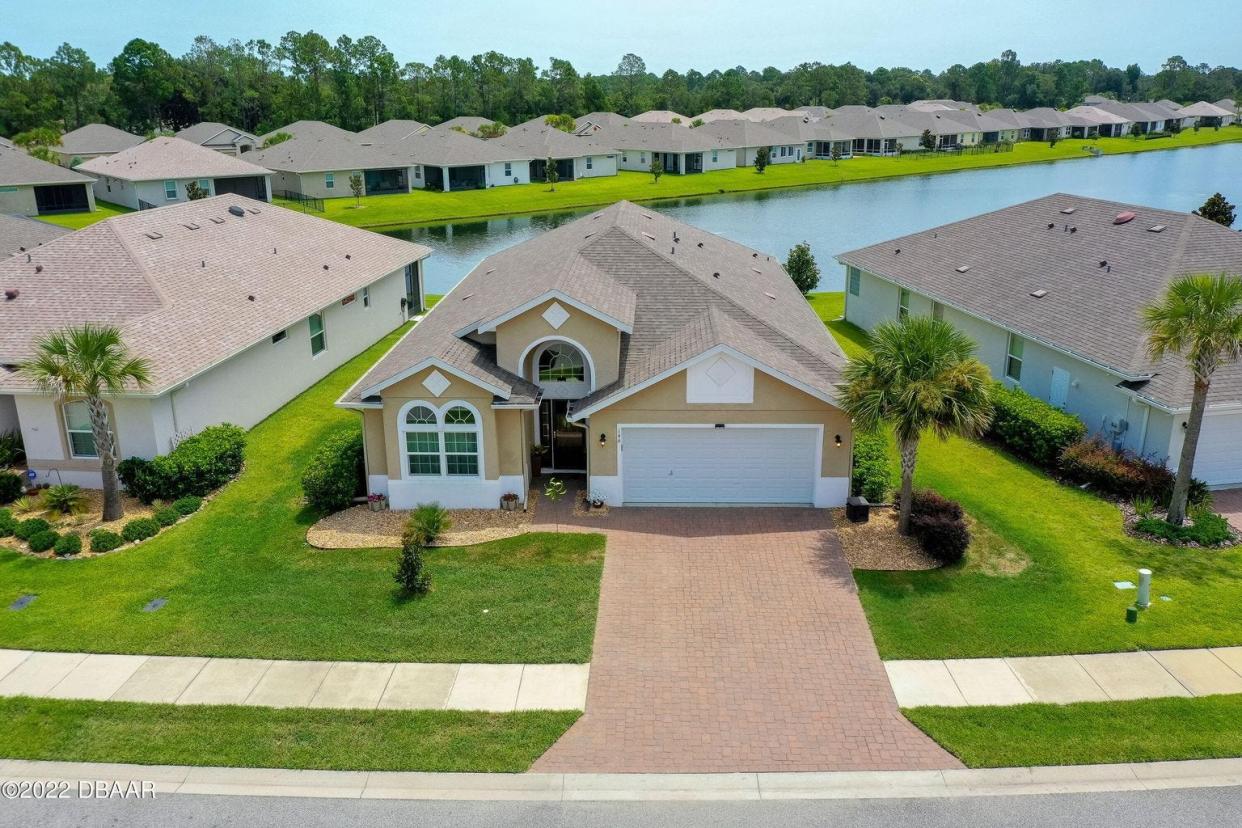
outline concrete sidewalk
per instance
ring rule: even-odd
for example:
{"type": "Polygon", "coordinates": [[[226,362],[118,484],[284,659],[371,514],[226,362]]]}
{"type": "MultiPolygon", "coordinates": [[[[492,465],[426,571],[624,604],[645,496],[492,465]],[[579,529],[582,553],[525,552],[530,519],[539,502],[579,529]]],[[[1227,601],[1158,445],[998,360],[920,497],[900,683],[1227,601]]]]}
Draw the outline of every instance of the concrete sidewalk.
{"type": "Polygon", "coordinates": [[[0,783],[16,780],[68,781],[74,791],[78,782],[129,783],[152,782],[153,793],[369,799],[555,801],[665,801],[904,798],[1004,796],[1211,787],[1242,785],[1242,759],[973,770],[694,774],[615,774],[529,773],[521,774],[328,771],[48,762],[0,759],[0,783]]]}
{"type": "Polygon", "coordinates": [[[535,709],[582,710],[585,702],[590,667],[586,664],[445,664],[276,661],[271,660],[122,655],[0,650],[0,697],[21,695],[52,698],[182,704],[226,704],[282,708],[295,707],[354,709],[436,709],[504,712],[535,709]]]}
{"type": "Polygon", "coordinates": [[[1242,693],[1242,647],[1174,650],[1039,657],[890,661],[884,664],[900,707],[942,706],[1009,705],[1029,703],[1063,703],[1242,693]]]}

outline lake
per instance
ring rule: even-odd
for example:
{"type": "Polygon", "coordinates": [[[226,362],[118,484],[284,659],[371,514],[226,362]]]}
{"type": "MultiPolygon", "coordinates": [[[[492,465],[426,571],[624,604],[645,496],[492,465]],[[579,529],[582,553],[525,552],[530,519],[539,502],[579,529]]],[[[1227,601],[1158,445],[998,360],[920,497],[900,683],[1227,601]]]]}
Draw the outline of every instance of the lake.
{"type": "MultiPolygon", "coordinates": [[[[823,272],[819,290],[843,291],[844,271],[832,257],[838,253],[1052,193],[1065,192],[1182,211],[1196,209],[1213,193],[1221,190],[1230,201],[1242,201],[1242,144],[1229,144],[1210,147],[1140,153],[867,182],[669,200],[649,203],[652,207],[698,227],[784,259],[790,247],[804,240],[810,244],[823,272]]],[[[485,256],[599,208],[385,230],[386,234],[425,244],[434,250],[424,270],[427,293],[445,294],[485,256]]]]}

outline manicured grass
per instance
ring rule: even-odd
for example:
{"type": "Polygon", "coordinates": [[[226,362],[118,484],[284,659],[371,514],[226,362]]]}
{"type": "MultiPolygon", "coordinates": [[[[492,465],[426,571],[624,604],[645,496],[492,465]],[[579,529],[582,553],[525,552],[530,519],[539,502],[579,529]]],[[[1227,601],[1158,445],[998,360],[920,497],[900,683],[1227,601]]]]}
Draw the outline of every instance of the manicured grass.
{"type": "Polygon", "coordinates": [[[135,548],[99,558],[71,561],[37,559],[0,551],[0,607],[27,592],[38,595],[36,602],[20,612],[0,612],[0,647],[85,651],[297,659],[457,662],[584,662],[590,658],[603,554],[602,536],[536,533],[472,547],[435,549],[426,556],[434,587],[426,597],[402,601],[391,576],[398,556],[394,550],[315,550],[305,543],[305,531],[316,519],[301,503],[300,475],[318,445],[333,431],[360,427],[358,414],[332,407],[339,395],[393,343],[396,331],[256,426],[250,433],[244,473],[194,517],[135,548]],[[143,613],[141,608],[156,596],[169,599],[159,612],[143,613]]]}
{"type": "Polygon", "coordinates": [[[467,772],[523,772],[581,715],[574,711],[485,712],[280,709],[225,706],[186,706],[17,698],[0,699],[0,756],[19,759],[181,765],[315,769],[467,772]]]}
{"type": "Polygon", "coordinates": [[[830,330],[847,357],[854,358],[866,352],[869,340],[867,333],[856,325],[844,319],[845,296],[843,292],[821,292],[809,294],[808,299],[812,307],[830,330]]]}
{"type": "Polygon", "coordinates": [[[624,172],[611,176],[559,183],[552,192],[544,182],[447,193],[426,191],[363,198],[359,206],[351,196],[326,200],[325,217],[360,227],[384,227],[521,213],[581,208],[612,203],[621,199],[637,201],[872,180],[909,175],[923,175],[963,170],[1092,157],[1082,148],[1093,145],[1106,154],[1115,154],[1192,147],[1242,140],[1242,127],[1230,127],[1219,130],[1186,131],[1177,136],[1147,141],[1129,138],[1065,139],[1053,147],[1041,142],[1020,142],[1012,152],[971,155],[939,155],[897,158],[861,157],[836,162],[813,160],[798,164],[770,165],[764,174],[757,174],[753,168],[730,169],[686,176],[664,175],[656,183],[648,173],[624,172]]]}
{"type": "Polygon", "coordinates": [[[1242,713],[1242,695],[1228,695],[1193,698],[1170,698],[1113,702],[1096,702],[1067,705],[1034,704],[1005,707],[979,707],[957,708],[930,707],[902,710],[905,716],[970,767],[1011,767],[1204,759],[1242,756],[1242,729],[1237,726],[1242,713]]]}
{"type": "Polygon", "coordinates": [[[39,216],[40,220],[72,229],[79,229],[114,216],[132,212],[130,208],[106,202],[96,201],[96,211],[90,212],[67,213],[39,216]]]}

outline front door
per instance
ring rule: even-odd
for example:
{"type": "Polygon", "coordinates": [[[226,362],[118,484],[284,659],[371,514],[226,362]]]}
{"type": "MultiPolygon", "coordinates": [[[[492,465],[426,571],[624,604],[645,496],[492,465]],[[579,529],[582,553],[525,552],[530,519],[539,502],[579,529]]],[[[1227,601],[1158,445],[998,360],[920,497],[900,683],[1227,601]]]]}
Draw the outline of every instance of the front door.
{"type": "Polygon", "coordinates": [[[1049,396],[1049,403],[1054,407],[1063,409],[1066,405],[1070,386],[1070,375],[1068,371],[1059,367],[1054,367],[1052,371],[1049,396]]]}
{"type": "Polygon", "coordinates": [[[540,406],[540,443],[550,450],[545,458],[544,467],[545,471],[567,472],[586,472],[586,429],[571,423],[567,420],[567,408],[570,401],[562,399],[544,399],[540,406]]]}

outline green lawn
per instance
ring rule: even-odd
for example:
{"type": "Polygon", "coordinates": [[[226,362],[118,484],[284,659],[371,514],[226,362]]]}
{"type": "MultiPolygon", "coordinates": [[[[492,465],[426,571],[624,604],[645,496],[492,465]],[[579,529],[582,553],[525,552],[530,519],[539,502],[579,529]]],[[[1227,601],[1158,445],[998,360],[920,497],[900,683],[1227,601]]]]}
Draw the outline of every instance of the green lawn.
{"type": "Polygon", "coordinates": [[[39,220],[76,230],[114,216],[132,212],[130,208],[106,202],[96,201],[96,211],[90,212],[65,213],[40,216],[39,220]]]}
{"type": "Polygon", "coordinates": [[[17,698],[0,699],[0,756],[15,759],[274,768],[458,772],[523,772],[581,715],[575,711],[485,712],[278,709],[225,706],[186,706],[17,698]]]}
{"type": "Polygon", "coordinates": [[[1115,702],[1095,702],[1066,705],[1036,704],[1002,707],[978,707],[958,708],[928,707],[902,710],[903,714],[970,767],[1012,767],[1181,760],[1234,757],[1242,755],[1242,729],[1237,726],[1242,713],[1242,695],[1226,695],[1195,698],[1170,698],[1115,702]]]}
{"type": "Polygon", "coordinates": [[[36,559],[0,550],[0,607],[27,592],[39,596],[21,612],[0,612],[0,648],[297,659],[452,662],[583,662],[590,659],[604,546],[601,535],[532,534],[472,547],[437,549],[427,555],[434,590],[422,599],[400,600],[391,576],[397,557],[393,550],[316,550],[305,544],[305,530],[316,518],[301,505],[300,475],[315,449],[332,431],[359,427],[358,414],[332,407],[335,399],[395,341],[396,331],[256,426],[250,434],[245,472],[192,519],[135,548],[99,558],[71,561],[36,559]],[[159,612],[143,613],[141,607],[158,596],[169,600],[159,612]]]}
{"type": "Polygon", "coordinates": [[[808,299],[812,307],[831,332],[846,355],[852,359],[867,351],[869,338],[865,331],[844,319],[845,296],[844,292],[821,292],[809,294],[808,299]]]}
{"type": "MultiPolygon", "coordinates": [[[[855,578],[880,654],[887,659],[1036,655],[1242,644],[1242,550],[1200,551],[1153,544],[1125,535],[1118,507],[1093,495],[1062,484],[993,446],[973,440],[926,438],[922,441],[915,485],[930,487],[959,502],[976,521],[976,540],[964,565],[930,572],[855,572],[855,578]],[[1124,610],[1134,599],[1134,592],[1114,589],[1113,581],[1136,580],[1139,566],[1154,569],[1154,603],[1133,626],[1124,622],[1124,610]]],[[[866,348],[865,333],[828,323],[847,353],[866,348]]],[[[815,294],[811,302],[823,319],[839,314],[836,294],[815,294]]]]}

